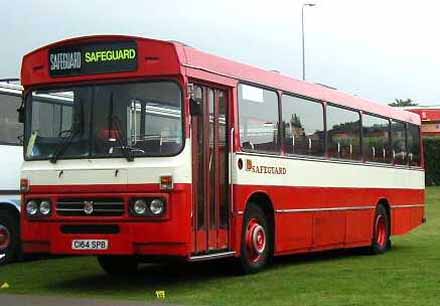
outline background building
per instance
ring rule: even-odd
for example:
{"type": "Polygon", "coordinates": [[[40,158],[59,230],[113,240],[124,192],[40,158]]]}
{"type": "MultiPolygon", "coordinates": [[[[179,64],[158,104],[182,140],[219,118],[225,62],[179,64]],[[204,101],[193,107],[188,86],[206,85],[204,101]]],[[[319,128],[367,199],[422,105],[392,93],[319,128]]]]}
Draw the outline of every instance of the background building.
{"type": "Polygon", "coordinates": [[[436,106],[423,106],[405,107],[406,110],[419,114],[421,118],[422,122],[422,127],[421,131],[423,136],[440,136],[440,105],[436,106]]]}

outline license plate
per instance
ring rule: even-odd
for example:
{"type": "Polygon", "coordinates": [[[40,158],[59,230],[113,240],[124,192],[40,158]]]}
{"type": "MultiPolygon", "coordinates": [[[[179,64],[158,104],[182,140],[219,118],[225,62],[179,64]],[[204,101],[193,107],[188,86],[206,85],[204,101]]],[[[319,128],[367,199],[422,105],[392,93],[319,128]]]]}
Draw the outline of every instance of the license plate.
{"type": "Polygon", "coordinates": [[[72,243],[72,249],[75,250],[107,250],[108,248],[108,240],[73,240],[72,243]]]}

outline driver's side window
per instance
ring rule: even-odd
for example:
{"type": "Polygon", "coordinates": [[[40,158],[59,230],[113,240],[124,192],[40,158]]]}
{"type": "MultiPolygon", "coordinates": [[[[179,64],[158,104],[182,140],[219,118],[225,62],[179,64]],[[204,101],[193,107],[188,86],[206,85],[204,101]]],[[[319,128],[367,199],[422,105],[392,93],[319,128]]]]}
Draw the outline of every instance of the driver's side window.
{"type": "Polygon", "coordinates": [[[135,155],[149,154],[166,155],[178,152],[182,144],[182,120],[181,113],[180,98],[173,95],[175,91],[171,90],[176,86],[174,83],[151,83],[146,91],[137,93],[136,97],[132,97],[127,106],[127,136],[128,146],[132,148],[135,155]]]}

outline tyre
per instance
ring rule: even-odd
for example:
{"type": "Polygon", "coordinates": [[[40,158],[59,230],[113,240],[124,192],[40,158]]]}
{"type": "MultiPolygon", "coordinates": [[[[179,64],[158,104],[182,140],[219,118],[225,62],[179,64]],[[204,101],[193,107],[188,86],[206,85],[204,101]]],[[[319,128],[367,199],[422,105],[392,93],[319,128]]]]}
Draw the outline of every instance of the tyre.
{"type": "Polygon", "coordinates": [[[270,261],[272,254],[273,237],[267,218],[261,208],[253,203],[250,203],[247,209],[244,217],[240,259],[241,269],[244,274],[255,273],[263,269],[270,261]]]}
{"type": "Polygon", "coordinates": [[[379,205],[376,209],[374,221],[374,230],[372,243],[369,251],[373,254],[382,254],[386,252],[391,246],[390,233],[390,219],[386,209],[383,205],[379,205]]]}
{"type": "Polygon", "coordinates": [[[136,273],[138,269],[138,263],[137,259],[133,256],[125,256],[107,255],[103,255],[97,257],[98,262],[101,267],[107,274],[112,275],[119,276],[124,275],[128,275],[136,273]]]}
{"type": "Polygon", "coordinates": [[[18,257],[20,251],[19,220],[17,217],[10,212],[6,211],[0,211],[0,265],[5,264],[14,260],[18,257]]]}

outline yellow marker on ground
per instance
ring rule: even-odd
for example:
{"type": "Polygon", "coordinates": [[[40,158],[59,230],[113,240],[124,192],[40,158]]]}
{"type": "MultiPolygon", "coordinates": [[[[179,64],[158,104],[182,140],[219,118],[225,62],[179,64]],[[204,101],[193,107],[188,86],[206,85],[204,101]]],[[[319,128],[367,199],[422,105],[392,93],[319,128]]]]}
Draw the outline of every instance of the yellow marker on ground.
{"type": "Polygon", "coordinates": [[[165,290],[156,290],[155,293],[156,293],[156,297],[159,299],[165,299],[166,295],[165,294],[165,290]]]}
{"type": "Polygon", "coordinates": [[[0,287],[0,289],[6,289],[10,288],[9,284],[6,282],[0,287]]]}

